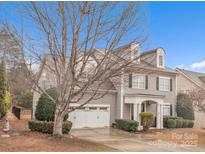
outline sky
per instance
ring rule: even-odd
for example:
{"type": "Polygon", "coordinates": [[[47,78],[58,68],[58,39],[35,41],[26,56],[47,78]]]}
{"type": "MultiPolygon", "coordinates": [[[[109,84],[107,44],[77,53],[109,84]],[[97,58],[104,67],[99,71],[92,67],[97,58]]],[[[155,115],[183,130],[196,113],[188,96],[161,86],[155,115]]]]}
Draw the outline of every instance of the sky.
{"type": "MultiPolygon", "coordinates": [[[[145,12],[147,17],[146,22],[147,22],[146,27],[148,38],[143,45],[143,50],[147,50],[155,48],[160,47],[164,48],[166,55],[166,60],[165,62],[167,66],[173,68],[178,67],[195,71],[205,72],[205,2],[146,2],[145,6],[145,12]]],[[[4,5],[0,6],[1,13],[0,14],[0,18],[7,18],[8,22],[18,26],[22,24],[18,22],[18,18],[23,18],[17,14],[16,3],[11,2],[4,5]]],[[[28,28],[32,29],[32,25],[29,23],[22,23],[28,28]]]]}
{"type": "Polygon", "coordinates": [[[149,21],[148,28],[150,36],[146,44],[147,48],[151,48],[160,47],[164,48],[166,55],[166,65],[173,68],[178,67],[191,70],[205,72],[205,2],[150,2],[147,4],[149,21]]]}

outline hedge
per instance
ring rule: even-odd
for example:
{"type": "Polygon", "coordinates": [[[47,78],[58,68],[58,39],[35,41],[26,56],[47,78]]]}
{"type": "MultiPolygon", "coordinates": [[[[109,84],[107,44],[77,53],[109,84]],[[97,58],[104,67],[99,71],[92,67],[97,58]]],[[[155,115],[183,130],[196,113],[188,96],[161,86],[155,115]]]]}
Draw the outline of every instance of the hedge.
{"type": "Polygon", "coordinates": [[[167,127],[170,128],[176,128],[176,124],[177,124],[175,119],[168,119],[167,122],[167,127]]]}
{"type": "Polygon", "coordinates": [[[136,132],[137,130],[138,125],[139,127],[139,122],[135,121],[136,120],[122,119],[117,119],[115,120],[116,124],[116,127],[119,129],[130,132],[136,132]]]}
{"type": "Polygon", "coordinates": [[[176,119],[176,128],[182,128],[183,124],[183,119],[176,119]]]}
{"type": "Polygon", "coordinates": [[[192,120],[188,120],[188,128],[193,128],[194,124],[194,121],[192,120]]]}
{"type": "Polygon", "coordinates": [[[194,121],[192,120],[188,120],[184,119],[181,117],[166,116],[165,118],[164,116],[164,127],[171,128],[193,128],[194,124],[194,121]],[[175,124],[176,122],[176,126],[175,124]]]}
{"type": "Polygon", "coordinates": [[[153,113],[149,112],[142,112],[139,114],[141,118],[141,123],[143,127],[144,130],[148,130],[151,125],[153,121],[153,113]]]}
{"type": "Polygon", "coordinates": [[[176,120],[177,119],[182,119],[180,120],[184,119],[182,117],[168,116],[164,116],[163,119],[163,126],[166,127],[167,127],[167,120],[170,119],[176,120]]]}
{"type": "MultiPolygon", "coordinates": [[[[30,120],[28,123],[29,128],[31,131],[35,131],[44,133],[51,134],[53,133],[53,130],[54,122],[41,121],[35,120],[30,120]]],[[[62,129],[63,134],[68,134],[70,131],[72,126],[72,122],[68,121],[64,122],[63,123],[63,131],[62,129]]]]}
{"type": "Polygon", "coordinates": [[[188,120],[183,120],[183,124],[182,128],[188,128],[189,122],[188,120]]]}

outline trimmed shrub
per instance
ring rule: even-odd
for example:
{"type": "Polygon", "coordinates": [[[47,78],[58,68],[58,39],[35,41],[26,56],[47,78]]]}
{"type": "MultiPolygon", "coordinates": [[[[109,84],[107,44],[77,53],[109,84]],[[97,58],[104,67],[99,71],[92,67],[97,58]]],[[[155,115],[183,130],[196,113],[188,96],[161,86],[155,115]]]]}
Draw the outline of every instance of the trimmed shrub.
{"type": "Polygon", "coordinates": [[[170,128],[176,128],[176,124],[177,124],[175,119],[168,119],[167,122],[167,127],[170,128]]]}
{"type": "Polygon", "coordinates": [[[182,128],[183,124],[183,119],[176,119],[176,128],[182,128]]]}
{"type": "Polygon", "coordinates": [[[153,118],[153,113],[149,112],[142,112],[139,114],[141,118],[141,124],[143,127],[143,128],[145,131],[148,130],[152,123],[154,119],[153,118]]]}
{"type": "Polygon", "coordinates": [[[192,101],[190,97],[189,96],[189,95],[183,93],[179,93],[177,96],[177,102],[176,109],[177,115],[184,118],[184,119],[193,120],[194,120],[194,111],[192,101]]]}
{"type": "MultiPolygon", "coordinates": [[[[44,121],[54,121],[55,111],[55,105],[52,101],[46,94],[42,94],[39,99],[38,102],[36,109],[35,116],[37,120],[44,121]]],[[[56,100],[58,96],[56,88],[49,88],[51,89],[47,89],[46,91],[50,97],[51,96],[54,100],[56,100]]],[[[68,115],[66,114],[64,118],[64,122],[65,121],[68,119],[68,115]]]]}
{"type": "MultiPolygon", "coordinates": [[[[44,121],[54,121],[55,104],[51,101],[51,100],[46,94],[42,94],[39,99],[38,102],[36,109],[35,116],[37,120],[44,121]]],[[[55,88],[52,88],[45,91],[50,95],[50,97],[51,95],[53,99],[57,99],[57,95],[56,90],[55,88]]]]}
{"type": "Polygon", "coordinates": [[[167,124],[167,120],[170,119],[176,120],[179,119],[183,120],[183,118],[182,117],[168,116],[164,116],[163,119],[163,125],[164,127],[168,127],[167,124]]]}
{"type": "MultiPolygon", "coordinates": [[[[30,120],[28,123],[29,128],[31,131],[35,131],[44,133],[51,134],[53,133],[53,130],[54,122],[41,121],[35,120],[30,120]]],[[[72,122],[68,121],[64,122],[63,123],[63,131],[62,129],[63,134],[68,134],[70,131],[72,126],[72,122]]]]}
{"type": "Polygon", "coordinates": [[[192,120],[188,120],[188,128],[193,128],[194,124],[194,121],[192,120]]]}
{"type": "Polygon", "coordinates": [[[183,125],[182,128],[188,128],[188,125],[189,121],[184,119],[183,121],[183,125]]]}
{"type": "Polygon", "coordinates": [[[115,120],[116,124],[116,128],[126,131],[131,132],[136,132],[137,130],[137,126],[138,128],[139,124],[138,122],[134,120],[124,119],[117,119],[115,120]]]}

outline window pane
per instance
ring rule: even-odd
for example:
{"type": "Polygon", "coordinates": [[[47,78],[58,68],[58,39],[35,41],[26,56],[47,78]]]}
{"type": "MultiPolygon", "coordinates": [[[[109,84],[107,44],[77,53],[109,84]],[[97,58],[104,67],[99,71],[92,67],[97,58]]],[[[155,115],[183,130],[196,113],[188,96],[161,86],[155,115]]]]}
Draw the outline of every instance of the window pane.
{"type": "Polygon", "coordinates": [[[159,81],[159,89],[163,91],[169,91],[170,89],[170,79],[162,78],[160,78],[159,81]]]}
{"type": "Polygon", "coordinates": [[[145,89],[145,76],[139,75],[133,75],[133,79],[132,84],[133,88],[144,89],[145,89]]]}
{"type": "Polygon", "coordinates": [[[163,56],[159,56],[159,66],[163,66],[163,56]]]}
{"type": "Polygon", "coordinates": [[[164,108],[163,112],[164,110],[164,115],[166,116],[170,116],[170,105],[164,105],[163,110],[164,108]]]}

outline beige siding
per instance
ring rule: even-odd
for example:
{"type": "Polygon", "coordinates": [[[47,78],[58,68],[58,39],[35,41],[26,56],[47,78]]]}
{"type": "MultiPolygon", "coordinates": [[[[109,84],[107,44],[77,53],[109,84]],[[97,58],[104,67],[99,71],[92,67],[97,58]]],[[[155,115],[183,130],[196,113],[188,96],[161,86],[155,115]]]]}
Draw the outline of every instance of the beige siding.
{"type": "Polygon", "coordinates": [[[199,87],[193,83],[188,79],[182,75],[179,75],[177,78],[177,84],[178,90],[177,88],[178,92],[182,91],[191,90],[198,89],[199,87]]]}
{"type": "MultiPolygon", "coordinates": [[[[177,82],[178,92],[183,91],[193,90],[197,90],[198,89],[199,91],[199,87],[191,81],[182,75],[180,74],[177,78],[177,82]]],[[[204,124],[205,118],[205,113],[199,112],[195,110],[194,115],[195,113],[195,120],[194,127],[199,128],[205,128],[205,122],[204,124]]]]}
{"type": "MultiPolygon", "coordinates": [[[[161,73],[157,74],[153,73],[148,75],[148,89],[141,89],[129,88],[128,86],[128,82],[127,80],[128,76],[125,76],[125,82],[124,93],[127,94],[145,94],[156,95],[160,95],[164,96],[164,103],[169,103],[173,105],[173,111],[175,111],[176,99],[176,76],[174,75],[170,75],[161,73]],[[156,78],[160,76],[167,77],[168,77],[172,79],[172,91],[160,91],[156,89],[156,78]]],[[[175,115],[175,112],[172,113],[175,115]]],[[[149,98],[148,99],[149,101],[149,98]]]]}

